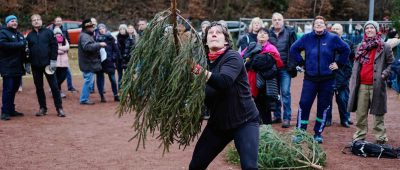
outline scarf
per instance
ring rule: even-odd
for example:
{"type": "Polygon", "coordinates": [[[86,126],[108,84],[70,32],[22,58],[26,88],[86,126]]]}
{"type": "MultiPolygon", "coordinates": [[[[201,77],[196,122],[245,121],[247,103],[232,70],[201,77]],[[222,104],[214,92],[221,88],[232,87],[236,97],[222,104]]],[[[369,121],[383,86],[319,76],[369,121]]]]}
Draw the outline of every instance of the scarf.
{"type": "Polygon", "coordinates": [[[227,47],[225,47],[221,49],[214,53],[210,52],[208,54],[208,58],[210,61],[214,61],[221,55],[226,51],[227,47]]]}
{"type": "Polygon", "coordinates": [[[377,51],[378,53],[382,51],[383,49],[383,44],[381,38],[381,36],[378,32],[377,36],[373,37],[367,37],[365,36],[361,43],[361,44],[355,56],[355,60],[360,62],[361,64],[365,64],[369,62],[370,58],[369,55],[367,55],[372,49],[377,48],[377,51]]]}

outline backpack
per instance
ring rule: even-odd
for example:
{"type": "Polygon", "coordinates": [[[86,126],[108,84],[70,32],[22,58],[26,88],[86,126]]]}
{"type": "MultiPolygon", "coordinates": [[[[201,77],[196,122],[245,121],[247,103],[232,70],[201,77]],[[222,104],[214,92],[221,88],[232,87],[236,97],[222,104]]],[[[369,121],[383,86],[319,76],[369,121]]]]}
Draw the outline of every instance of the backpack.
{"type": "MultiPolygon", "coordinates": [[[[365,157],[371,157],[386,158],[400,158],[400,148],[395,149],[391,146],[387,145],[377,144],[372,143],[362,140],[356,140],[358,141],[353,141],[350,146],[344,147],[350,149],[351,152],[355,155],[365,157]]],[[[341,151],[344,153],[346,152],[341,151]]]]}

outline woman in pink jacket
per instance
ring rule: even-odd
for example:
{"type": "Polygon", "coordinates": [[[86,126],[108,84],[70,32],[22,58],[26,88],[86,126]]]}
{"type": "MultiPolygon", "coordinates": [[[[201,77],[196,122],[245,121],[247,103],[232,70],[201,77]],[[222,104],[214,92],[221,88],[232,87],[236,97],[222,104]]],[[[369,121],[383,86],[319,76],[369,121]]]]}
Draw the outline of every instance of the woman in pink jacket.
{"type": "Polygon", "coordinates": [[[242,52],[242,57],[244,58],[251,92],[256,104],[261,119],[263,124],[271,124],[271,112],[274,111],[276,102],[279,102],[278,86],[277,81],[277,73],[278,69],[285,67],[275,46],[268,42],[269,36],[268,29],[262,27],[257,34],[257,42],[251,42],[247,48],[242,52]]]}
{"type": "MultiPolygon", "coordinates": [[[[58,53],[57,62],[56,66],[57,66],[56,72],[55,72],[58,84],[59,89],[61,90],[61,86],[62,84],[66,79],[66,77],[69,65],[68,58],[69,43],[68,42],[63,36],[61,29],[57,28],[55,28],[54,31],[53,31],[58,44],[58,53]]],[[[66,96],[65,94],[61,92],[61,97],[65,98],[66,96]]]]}

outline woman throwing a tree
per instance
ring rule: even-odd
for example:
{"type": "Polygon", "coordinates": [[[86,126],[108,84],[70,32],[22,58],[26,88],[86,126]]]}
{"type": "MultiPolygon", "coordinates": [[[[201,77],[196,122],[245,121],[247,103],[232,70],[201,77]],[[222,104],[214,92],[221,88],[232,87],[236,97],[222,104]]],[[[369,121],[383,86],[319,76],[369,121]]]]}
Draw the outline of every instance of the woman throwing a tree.
{"type": "Polygon", "coordinates": [[[201,68],[198,64],[192,71],[196,74],[203,73],[207,75],[206,94],[205,103],[210,114],[210,118],[196,145],[189,167],[190,170],[205,169],[211,162],[225,147],[229,142],[233,140],[240,156],[241,165],[242,169],[257,169],[258,146],[259,140],[259,122],[258,115],[259,113],[251,96],[246,70],[244,66],[243,61],[239,53],[231,49],[231,44],[228,33],[226,28],[215,22],[206,28],[203,41],[208,58],[208,62],[209,70],[202,72],[201,68]]]}

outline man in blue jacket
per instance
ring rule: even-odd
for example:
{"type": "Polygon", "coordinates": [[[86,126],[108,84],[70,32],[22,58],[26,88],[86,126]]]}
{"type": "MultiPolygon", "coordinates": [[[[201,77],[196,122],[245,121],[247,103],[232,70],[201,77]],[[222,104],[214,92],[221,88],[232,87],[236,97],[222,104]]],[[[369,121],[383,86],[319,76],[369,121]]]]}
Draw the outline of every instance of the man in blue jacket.
{"type": "Polygon", "coordinates": [[[333,96],[333,88],[335,81],[333,70],[339,69],[337,63],[343,64],[348,62],[348,58],[350,51],[349,46],[336,35],[326,31],[326,22],[325,18],[321,16],[317,16],[313,22],[313,32],[306,34],[292,45],[290,51],[291,63],[288,64],[300,65],[304,62],[305,72],[301,97],[299,104],[297,128],[306,130],[308,123],[311,108],[315,98],[318,94],[317,113],[316,122],[314,128],[315,133],[314,138],[317,142],[322,143],[323,141],[322,133],[324,129],[328,111],[330,110],[333,96]],[[305,59],[300,55],[302,51],[305,51],[305,59]],[[334,56],[338,53],[338,57],[334,56]]]}
{"type": "Polygon", "coordinates": [[[10,116],[23,116],[23,114],[15,110],[15,103],[14,105],[15,95],[21,82],[21,76],[25,73],[24,71],[23,62],[25,61],[26,57],[25,49],[26,45],[26,41],[21,33],[17,32],[18,23],[17,16],[11,15],[5,18],[6,27],[0,29],[0,73],[3,79],[2,103],[1,114],[1,120],[10,120],[10,116]]]}
{"type": "Polygon", "coordinates": [[[37,14],[31,15],[31,23],[33,27],[32,31],[28,34],[27,38],[30,55],[27,61],[30,61],[32,68],[32,72],[38,100],[40,107],[39,112],[36,113],[36,116],[42,116],[47,115],[46,99],[43,84],[43,75],[45,75],[51,89],[52,94],[58,117],[65,117],[65,114],[63,110],[62,103],[57,81],[55,74],[49,74],[45,72],[45,67],[49,65],[51,70],[55,71],[56,67],[57,58],[58,52],[58,45],[55,37],[52,31],[46,28],[42,27],[42,23],[41,16],[37,14]]]}

